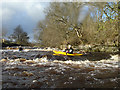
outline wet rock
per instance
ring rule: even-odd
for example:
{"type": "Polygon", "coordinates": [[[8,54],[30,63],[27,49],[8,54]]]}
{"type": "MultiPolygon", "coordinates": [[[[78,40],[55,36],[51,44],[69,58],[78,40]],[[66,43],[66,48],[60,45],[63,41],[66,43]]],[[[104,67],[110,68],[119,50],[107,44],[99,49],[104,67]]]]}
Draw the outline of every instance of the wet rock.
{"type": "Polygon", "coordinates": [[[33,76],[33,73],[27,72],[28,71],[23,71],[21,74],[21,76],[33,76]]]}
{"type": "Polygon", "coordinates": [[[27,60],[23,58],[20,58],[20,62],[23,62],[27,60]]]}

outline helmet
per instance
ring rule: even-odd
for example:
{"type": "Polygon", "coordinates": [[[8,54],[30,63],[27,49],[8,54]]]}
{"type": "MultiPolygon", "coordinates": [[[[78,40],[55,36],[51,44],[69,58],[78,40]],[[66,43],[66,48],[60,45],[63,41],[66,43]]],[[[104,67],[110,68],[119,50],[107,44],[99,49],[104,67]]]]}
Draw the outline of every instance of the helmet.
{"type": "Polygon", "coordinates": [[[71,45],[68,45],[68,48],[71,48],[71,45]]]}

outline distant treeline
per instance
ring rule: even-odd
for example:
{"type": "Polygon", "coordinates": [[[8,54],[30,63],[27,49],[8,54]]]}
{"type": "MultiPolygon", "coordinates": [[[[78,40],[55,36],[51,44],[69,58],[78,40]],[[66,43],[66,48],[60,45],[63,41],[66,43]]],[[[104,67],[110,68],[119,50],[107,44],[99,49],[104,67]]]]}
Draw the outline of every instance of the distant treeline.
{"type": "Polygon", "coordinates": [[[8,43],[1,43],[2,47],[6,47],[10,46],[8,47],[17,46],[21,46],[18,44],[12,43],[6,44],[8,43]]]}
{"type": "Polygon", "coordinates": [[[7,41],[3,42],[5,43],[0,43],[0,44],[2,48],[7,47],[20,46],[30,46],[30,43],[29,45],[21,44],[17,44],[13,42],[7,41]]]}

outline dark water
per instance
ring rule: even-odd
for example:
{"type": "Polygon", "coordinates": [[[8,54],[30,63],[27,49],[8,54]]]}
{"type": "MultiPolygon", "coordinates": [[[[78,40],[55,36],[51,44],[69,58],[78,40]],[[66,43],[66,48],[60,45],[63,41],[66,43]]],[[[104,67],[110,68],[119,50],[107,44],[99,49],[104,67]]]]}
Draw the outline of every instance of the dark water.
{"type": "Polygon", "coordinates": [[[18,52],[14,51],[4,51],[6,52],[2,52],[2,56],[1,59],[5,58],[6,60],[7,58],[11,59],[24,58],[28,60],[31,59],[41,58],[47,56],[47,59],[52,60],[57,60],[55,59],[60,60],[69,60],[67,59],[76,60],[84,60],[97,61],[95,60],[99,61],[97,60],[107,59],[111,58],[111,55],[110,54],[114,55],[119,53],[113,53],[99,52],[93,52],[84,54],[81,56],[76,56],[72,57],[68,56],[55,56],[51,55],[54,53],[51,51],[27,51],[29,52],[24,51],[20,52],[16,51],[18,52]]]}
{"type": "MultiPolygon", "coordinates": [[[[0,63],[2,63],[2,76],[3,81],[2,84],[3,88],[119,88],[119,80],[120,82],[119,74],[120,68],[118,68],[118,61],[116,57],[113,59],[111,59],[111,55],[108,53],[89,53],[85,55],[78,57],[72,57],[54,56],[53,57],[52,52],[31,51],[25,52],[16,52],[9,51],[5,52],[2,52],[2,58],[4,58],[7,60],[0,63]],[[24,58],[24,60],[21,59],[24,58]]],[[[112,55],[117,55],[115,54],[114,54],[112,55]]]]}

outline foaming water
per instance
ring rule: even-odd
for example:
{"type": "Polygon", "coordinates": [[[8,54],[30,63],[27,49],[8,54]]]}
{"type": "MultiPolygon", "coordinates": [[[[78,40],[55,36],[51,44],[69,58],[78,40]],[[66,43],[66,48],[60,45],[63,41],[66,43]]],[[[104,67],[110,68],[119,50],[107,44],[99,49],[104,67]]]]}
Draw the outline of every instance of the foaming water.
{"type": "Polygon", "coordinates": [[[3,88],[117,88],[119,87],[118,83],[120,79],[118,76],[119,75],[118,72],[120,70],[118,64],[118,55],[111,55],[111,58],[107,59],[97,60],[99,61],[81,60],[68,60],[62,61],[64,60],[51,60],[47,58],[47,56],[41,58],[29,59],[30,60],[20,58],[16,59],[5,59],[0,61],[2,63],[3,67],[3,88]]]}

